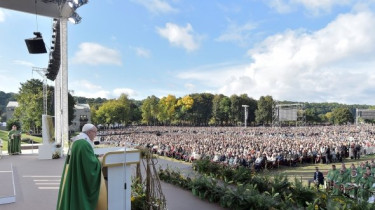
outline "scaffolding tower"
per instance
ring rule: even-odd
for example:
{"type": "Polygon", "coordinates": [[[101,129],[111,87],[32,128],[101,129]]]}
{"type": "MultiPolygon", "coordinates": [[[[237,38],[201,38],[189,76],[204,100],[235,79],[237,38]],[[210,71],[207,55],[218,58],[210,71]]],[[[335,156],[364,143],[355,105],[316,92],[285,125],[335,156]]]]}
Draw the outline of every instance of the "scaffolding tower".
{"type": "Polygon", "coordinates": [[[43,114],[46,115],[47,115],[47,93],[48,89],[47,82],[47,77],[44,75],[47,73],[47,69],[45,68],[33,67],[32,70],[32,72],[37,72],[41,77],[42,75],[43,81],[42,79],[43,83],[43,114]]]}

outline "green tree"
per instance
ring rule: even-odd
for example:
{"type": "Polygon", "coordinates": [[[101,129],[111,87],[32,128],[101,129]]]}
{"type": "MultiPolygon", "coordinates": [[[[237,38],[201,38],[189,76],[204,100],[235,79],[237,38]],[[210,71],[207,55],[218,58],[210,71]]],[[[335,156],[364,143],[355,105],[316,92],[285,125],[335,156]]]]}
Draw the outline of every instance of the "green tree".
{"type": "Polygon", "coordinates": [[[350,111],[349,108],[335,108],[332,113],[334,121],[334,124],[342,125],[348,123],[353,123],[354,121],[353,115],[350,111]]]}
{"type": "Polygon", "coordinates": [[[255,119],[257,123],[264,124],[270,124],[272,121],[272,115],[274,104],[274,102],[272,96],[261,96],[257,104],[257,109],[255,112],[255,119]]]}
{"type": "Polygon", "coordinates": [[[120,121],[123,125],[127,125],[130,121],[132,117],[131,107],[131,103],[133,103],[129,100],[128,95],[124,94],[121,94],[118,100],[117,100],[120,106],[121,104],[122,109],[121,113],[122,115],[120,117],[120,121]]]}
{"type": "MultiPolygon", "coordinates": [[[[76,103],[74,98],[69,92],[68,94],[68,124],[71,125],[72,125],[73,121],[75,117],[74,108],[76,103]]],[[[50,112],[54,113],[54,108],[53,111],[50,112]]],[[[53,91],[53,88],[52,89],[53,91]]]]}
{"type": "Polygon", "coordinates": [[[159,110],[159,112],[157,116],[158,120],[164,124],[169,124],[174,120],[175,110],[177,104],[177,100],[175,96],[170,94],[166,97],[161,98],[158,104],[159,110]]]}
{"type": "Polygon", "coordinates": [[[138,101],[138,100],[131,99],[130,102],[130,111],[131,115],[130,122],[135,123],[137,124],[141,122],[142,118],[142,110],[141,112],[142,101],[138,101]]]}
{"type": "MultiPolygon", "coordinates": [[[[36,79],[32,79],[25,82],[26,83],[21,83],[21,87],[18,94],[16,96],[17,101],[19,105],[15,110],[13,117],[22,124],[23,131],[33,131],[33,133],[40,133],[42,125],[43,104],[43,84],[41,80],[36,79]]],[[[71,126],[74,116],[74,107],[75,103],[74,99],[70,93],[68,95],[68,122],[71,126]]],[[[47,100],[47,114],[54,116],[54,110],[53,106],[54,100],[47,100]]],[[[54,91],[54,87],[48,86],[47,89],[47,97],[52,94],[54,91]]]]}
{"type": "Polygon", "coordinates": [[[100,124],[112,125],[117,123],[121,123],[123,120],[125,113],[125,109],[123,104],[122,104],[117,100],[111,100],[107,101],[101,106],[99,108],[96,112],[96,118],[100,124]]]}
{"type": "Polygon", "coordinates": [[[221,98],[219,105],[220,115],[220,120],[221,124],[228,124],[230,120],[230,116],[231,102],[229,98],[230,97],[224,96],[225,97],[221,98]]]}
{"type": "Polygon", "coordinates": [[[219,125],[227,124],[229,121],[230,112],[231,108],[231,103],[230,99],[226,96],[222,94],[217,94],[219,95],[215,95],[212,101],[212,118],[210,122],[210,124],[216,124],[214,125],[221,124],[219,125]]]}
{"type": "MultiPolygon", "coordinates": [[[[243,95],[240,95],[241,99],[243,105],[248,105],[248,123],[255,122],[255,112],[257,108],[257,101],[254,99],[247,96],[249,95],[245,94],[241,94],[243,95]]],[[[243,111],[244,113],[244,110],[243,111]]]]}
{"type": "Polygon", "coordinates": [[[326,112],[328,113],[324,114],[324,121],[332,124],[334,123],[334,119],[333,112],[326,112]]]}
{"type": "Polygon", "coordinates": [[[190,121],[192,116],[188,111],[191,110],[194,104],[194,101],[192,97],[188,95],[184,96],[184,97],[177,100],[176,109],[176,120],[180,122],[184,122],[185,123],[190,121]]]}
{"type": "Polygon", "coordinates": [[[99,119],[97,113],[98,110],[100,106],[99,104],[95,104],[90,106],[91,115],[91,119],[92,123],[97,125],[100,124],[100,123],[106,121],[103,119],[99,119]]]}
{"type": "Polygon", "coordinates": [[[234,94],[235,95],[230,96],[231,107],[230,108],[230,118],[231,124],[237,125],[238,123],[243,122],[244,116],[244,112],[242,106],[243,105],[242,102],[241,97],[238,96],[234,94]]]}
{"type": "Polygon", "coordinates": [[[196,125],[201,125],[205,126],[208,125],[209,121],[212,117],[212,107],[214,95],[209,93],[196,93],[194,94],[190,94],[194,102],[192,108],[188,111],[189,117],[190,115],[191,124],[196,125]]]}
{"type": "Polygon", "coordinates": [[[257,108],[257,101],[251,98],[249,98],[247,94],[241,94],[240,96],[234,95],[233,94],[230,98],[231,102],[231,117],[232,124],[244,123],[245,109],[241,106],[244,105],[248,105],[248,124],[253,121],[255,121],[255,111],[257,108]]]}
{"type": "Polygon", "coordinates": [[[157,116],[159,111],[158,106],[159,101],[160,99],[153,95],[152,96],[148,96],[147,98],[143,100],[141,107],[142,123],[144,123],[148,125],[155,125],[157,122],[157,116]]]}
{"type": "Polygon", "coordinates": [[[317,108],[309,108],[305,109],[304,113],[306,118],[306,122],[310,123],[312,124],[321,122],[321,118],[320,118],[316,109],[317,108]]]}
{"type": "Polygon", "coordinates": [[[19,94],[16,96],[18,104],[18,107],[15,109],[13,117],[20,121],[22,125],[23,130],[27,131],[32,130],[33,132],[37,132],[41,129],[42,121],[41,117],[43,113],[43,84],[41,80],[36,79],[32,79],[24,83],[21,83],[21,87],[19,90],[19,94]]]}

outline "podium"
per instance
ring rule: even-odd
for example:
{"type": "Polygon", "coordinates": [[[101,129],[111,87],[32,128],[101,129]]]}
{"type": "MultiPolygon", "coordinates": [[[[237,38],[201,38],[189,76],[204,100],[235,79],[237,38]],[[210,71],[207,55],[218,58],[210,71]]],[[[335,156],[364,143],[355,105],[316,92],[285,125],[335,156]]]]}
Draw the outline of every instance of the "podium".
{"type": "Polygon", "coordinates": [[[118,148],[99,148],[94,150],[95,154],[104,155],[102,162],[103,172],[106,167],[107,175],[107,188],[108,210],[131,210],[131,183],[132,185],[131,176],[132,173],[131,168],[131,164],[138,164],[140,161],[140,151],[136,149],[127,148],[127,149],[116,147],[118,148]]]}
{"type": "MultiPolygon", "coordinates": [[[[56,145],[53,139],[54,133],[53,121],[52,116],[46,115],[42,115],[42,125],[43,129],[42,130],[42,134],[43,144],[39,146],[38,147],[38,159],[52,159],[53,155],[56,151],[56,145]]],[[[61,149],[59,149],[60,154],[61,153],[61,149]]]]}

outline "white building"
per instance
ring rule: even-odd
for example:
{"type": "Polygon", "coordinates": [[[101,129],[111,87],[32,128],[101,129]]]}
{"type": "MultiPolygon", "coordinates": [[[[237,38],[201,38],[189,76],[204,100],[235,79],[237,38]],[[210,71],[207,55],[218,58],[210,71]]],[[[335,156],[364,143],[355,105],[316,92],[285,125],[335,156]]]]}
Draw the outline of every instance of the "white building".
{"type": "Polygon", "coordinates": [[[72,131],[81,131],[82,128],[84,124],[89,123],[91,123],[91,113],[89,104],[76,104],[74,108],[75,111],[74,114],[75,115],[71,126],[70,124],[69,130],[72,131]]]}
{"type": "Polygon", "coordinates": [[[6,119],[7,121],[13,117],[13,115],[15,108],[19,107],[18,106],[18,102],[16,101],[9,101],[6,107],[6,119]]]}

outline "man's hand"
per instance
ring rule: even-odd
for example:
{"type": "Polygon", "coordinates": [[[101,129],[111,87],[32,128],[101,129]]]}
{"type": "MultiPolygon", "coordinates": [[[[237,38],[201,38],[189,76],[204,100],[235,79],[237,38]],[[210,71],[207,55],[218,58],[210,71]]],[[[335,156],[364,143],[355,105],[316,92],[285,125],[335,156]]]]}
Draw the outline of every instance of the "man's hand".
{"type": "Polygon", "coordinates": [[[97,155],[98,159],[102,165],[103,163],[103,158],[104,154],[99,154],[101,155],[97,155]]]}

